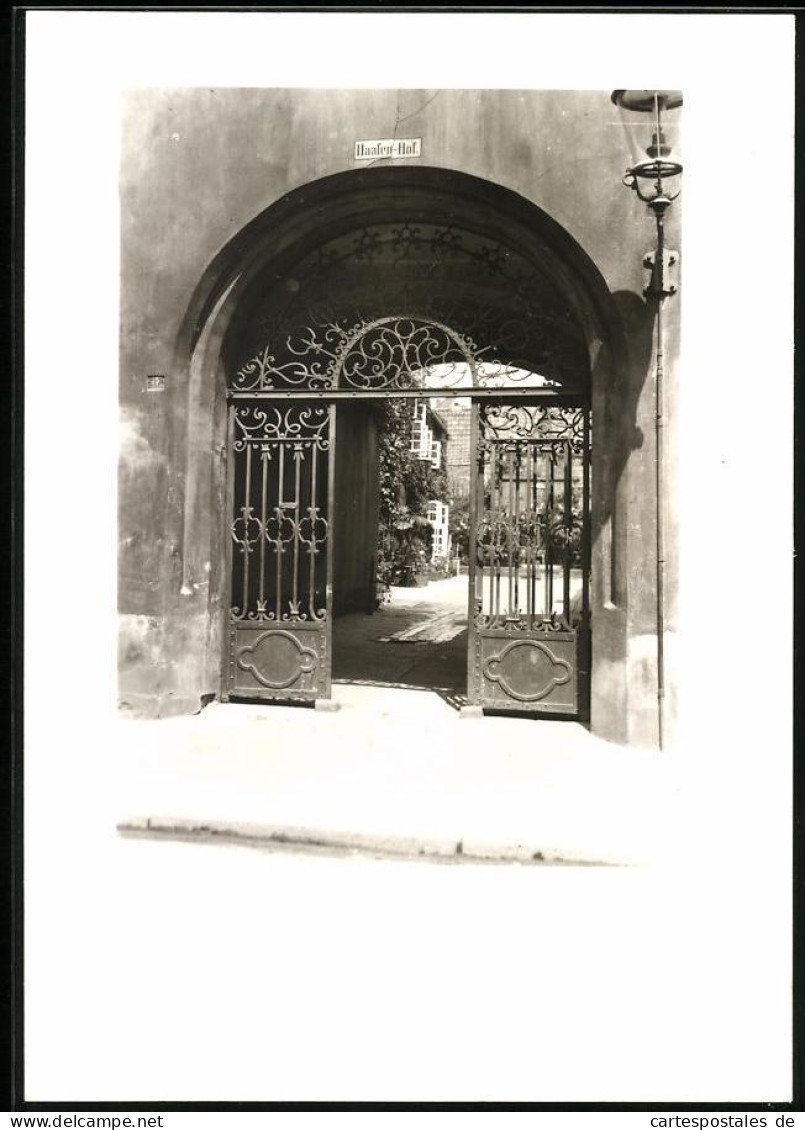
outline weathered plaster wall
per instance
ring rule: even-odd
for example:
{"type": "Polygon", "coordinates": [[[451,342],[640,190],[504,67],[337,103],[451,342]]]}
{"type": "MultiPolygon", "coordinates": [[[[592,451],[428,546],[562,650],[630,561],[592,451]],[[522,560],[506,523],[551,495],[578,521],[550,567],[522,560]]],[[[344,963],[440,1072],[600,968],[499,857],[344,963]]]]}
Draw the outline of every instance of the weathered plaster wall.
{"type": "MultiPolygon", "coordinates": [[[[121,431],[120,528],[121,697],[133,708],[159,714],[197,708],[202,695],[216,693],[220,609],[215,605],[224,514],[214,465],[222,456],[223,435],[210,426],[187,427],[193,401],[176,354],[180,327],[197,284],[217,253],[244,226],[287,192],[330,174],[366,165],[353,160],[354,140],[390,136],[422,138],[422,158],[393,162],[463,171],[512,189],[545,210],[577,240],[601,271],[620,311],[626,333],[629,361],[607,382],[607,404],[594,401],[594,418],[611,417],[594,457],[593,606],[602,635],[596,646],[592,710],[594,728],[615,740],[651,743],[656,733],[654,539],[654,414],[652,372],[652,317],[643,301],[643,253],[654,245],[653,224],[643,205],[620,183],[624,168],[636,155],[608,92],[366,90],[132,90],[124,101],[120,187],[122,242],[120,369],[121,431]],[[185,479],[187,437],[209,452],[209,475],[188,500],[185,479]],[[208,543],[185,545],[184,533],[189,505],[210,516],[208,543]],[[165,374],[165,392],[145,392],[148,374],[165,374]],[[612,641],[625,632],[631,640],[625,657],[612,641]]],[[[666,434],[670,461],[678,447],[674,430],[676,312],[668,303],[666,434]]],[[[672,489],[667,501],[667,624],[673,631],[675,611],[675,512],[672,489]]],[[[678,204],[668,218],[668,244],[679,248],[678,204]]],[[[220,388],[199,390],[201,397],[220,398],[220,388]]]]}

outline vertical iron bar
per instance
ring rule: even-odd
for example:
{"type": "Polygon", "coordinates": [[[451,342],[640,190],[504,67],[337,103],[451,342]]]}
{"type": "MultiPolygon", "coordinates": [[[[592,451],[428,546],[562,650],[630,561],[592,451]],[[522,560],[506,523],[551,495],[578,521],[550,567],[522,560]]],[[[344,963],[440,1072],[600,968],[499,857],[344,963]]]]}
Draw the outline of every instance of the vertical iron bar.
{"type": "Polygon", "coordinates": [[[494,526],[495,530],[494,553],[494,590],[495,612],[495,624],[498,625],[500,618],[501,588],[501,555],[499,541],[499,528],[501,521],[501,508],[505,505],[502,479],[503,467],[505,463],[505,455],[502,463],[501,453],[496,446],[494,450],[496,459],[494,482],[494,526]]]}
{"type": "MultiPolygon", "coordinates": [[[[480,537],[480,526],[482,518],[488,534],[491,528],[488,524],[491,515],[487,505],[491,506],[491,492],[487,503],[486,483],[491,452],[485,444],[475,457],[476,461],[475,482],[474,486],[476,509],[476,517],[475,522],[476,538],[480,537]]],[[[491,590],[489,606],[484,605],[484,583],[490,569],[489,544],[483,546],[477,545],[476,551],[478,570],[475,588],[476,605],[480,603],[481,611],[491,619],[491,590]]],[[[480,447],[484,434],[483,419],[479,411],[479,417],[477,426],[478,446],[480,447]]]]}
{"type": "Polygon", "coordinates": [[[538,485],[539,467],[539,451],[535,444],[529,443],[529,449],[531,464],[531,482],[530,486],[532,502],[533,522],[533,531],[530,542],[532,559],[530,581],[530,592],[532,615],[532,620],[530,626],[533,630],[533,621],[536,614],[538,566],[538,561],[540,541],[538,485]]]}
{"type": "Polygon", "coordinates": [[[333,557],[335,530],[335,455],[336,433],[336,406],[333,401],[328,405],[329,423],[329,443],[327,455],[327,477],[328,481],[327,500],[326,555],[326,600],[325,605],[326,615],[323,662],[322,697],[329,698],[331,694],[332,682],[332,632],[333,610],[333,557]]]}
{"type": "Polygon", "coordinates": [[[534,562],[533,526],[532,515],[534,509],[532,494],[533,460],[532,444],[528,441],[526,448],[525,508],[527,516],[525,556],[526,560],[526,603],[527,625],[529,631],[533,629],[533,599],[532,582],[534,562]]]}
{"type": "Polygon", "coordinates": [[[282,619],[282,612],[281,597],[282,591],[282,559],[283,555],[282,540],[282,526],[284,511],[282,506],[284,487],[284,469],[286,449],[284,442],[279,443],[279,465],[277,506],[276,510],[277,520],[276,567],[276,619],[278,623],[282,619]]]}
{"type": "Polygon", "coordinates": [[[234,599],[233,552],[234,547],[232,523],[234,519],[235,485],[235,454],[233,449],[236,406],[230,404],[227,420],[226,461],[226,507],[225,511],[226,527],[226,598],[222,612],[222,638],[225,650],[225,658],[221,675],[221,700],[227,701],[231,690],[230,675],[230,665],[232,653],[232,618],[231,611],[234,599]]]}
{"type": "Polygon", "coordinates": [[[505,462],[504,467],[508,472],[509,489],[508,494],[508,511],[504,505],[504,514],[506,523],[508,568],[508,601],[507,616],[513,615],[514,579],[514,548],[512,520],[515,506],[513,493],[514,487],[514,448],[504,449],[505,462]]]}
{"type": "Polygon", "coordinates": [[[495,576],[497,572],[495,541],[497,536],[496,525],[496,499],[497,449],[493,440],[489,447],[490,465],[489,526],[490,539],[487,549],[489,564],[489,623],[491,627],[496,623],[495,602],[495,576]]]}
{"type": "Polygon", "coordinates": [[[520,480],[521,446],[520,442],[515,440],[514,447],[514,510],[513,529],[514,535],[513,539],[514,549],[514,611],[519,618],[520,614],[519,595],[519,588],[520,554],[519,550],[520,542],[519,517],[520,511],[520,480]]]}
{"type": "Polygon", "coordinates": [[[300,500],[301,474],[301,462],[303,458],[301,440],[294,452],[295,466],[294,528],[293,537],[293,567],[292,598],[294,609],[298,603],[299,542],[300,500]]]}
{"type": "Polygon", "coordinates": [[[246,442],[246,463],[244,509],[244,544],[243,599],[243,610],[245,615],[249,609],[249,563],[250,549],[248,533],[249,528],[247,517],[251,509],[251,457],[252,447],[251,443],[246,442]]]}
{"type": "Polygon", "coordinates": [[[314,436],[312,448],[311,475],[311,491],[309,512],[311,521],[310,538],[310,543],[308,547],[309,559],[309,606],[310,616],[312,621],[316,619],[315,598],[315,582],[316,564],[315,533],[317,486],[317,456],[318,450],[316,440],[314,436]]]}
{"type": "MultiPolygon", "coordinates": [[[[485,461],[485,454],[479,450],[479,401],[473,400],[471,406],[470,457],[470,472],[472,477],[470,485],[468,608],[467,696],[471,702],[480,702],[481,686],[476,684],[475,661],[476,641],[479,629],[476,619],[476,610],[478,586],[479,549],[478,545],[479,503],[483,504],[485,461]]],[[[481,578],[480,582],[481,604],[483,599],[483,566],[481,566],[481,578]]]]}
{"type": "Polygon", "coordinates": [[[544,600],[543,615],[548,616],[552,610],[552,562],[549,561],[551,548],[550,527],[550,511],[552,488],[552,447],[548,447],[543,453],[545,458],[545,493],[544,510],[543,549],[544,583],[544,600]]]}
{"type": "Polygon", "coordinates": [[[572,550],[571,540],[572,536],[572,450],[570,442],[566,441],[564,448],[564,522],[566,534],[566,544],[564,552],[563,569],[563,601],[564,617],[570,626],[570,593],[572,550]]]}
{"type": "Polygon", "coordinates": [[[267,450],[261,453],[262,473],[261,522],[260,545],[259,590],[259,605],[264,608],[265,598],[265,559],[266,539],[267,499],[267,487],[269,452],[267,450]]]}
{"type": "Polygon", "coordinates": [[[591,706],[592,641],[589,616],[589,593],[591,562],[590,501],[590,475],[591,455],[590,434],[591,426],[590,417],[591,409],[585,408],[583,414],[582,470],[583,474],[582,493],[582,529],[581,552],[582,576],[582,610],[579,634],[584,671],[583,682],[579,689],[582,708],[585,717],[589,719],[591,706]]]}

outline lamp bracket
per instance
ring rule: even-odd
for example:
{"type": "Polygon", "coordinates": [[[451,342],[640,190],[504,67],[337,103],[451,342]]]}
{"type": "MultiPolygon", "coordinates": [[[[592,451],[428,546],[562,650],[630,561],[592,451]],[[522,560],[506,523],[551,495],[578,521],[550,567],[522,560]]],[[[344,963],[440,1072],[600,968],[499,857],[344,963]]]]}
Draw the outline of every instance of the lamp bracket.
{"type": "Polygon", "coordinates": [[[679,253],[674,250],[664,249],[661,255],[655,250],[648,251],[643,258],[643,266],[648,273],[648,279],[643,291],[644,297],[652,297],[663,298],[675,295],[678,290],[678,273],[679,253]]]}

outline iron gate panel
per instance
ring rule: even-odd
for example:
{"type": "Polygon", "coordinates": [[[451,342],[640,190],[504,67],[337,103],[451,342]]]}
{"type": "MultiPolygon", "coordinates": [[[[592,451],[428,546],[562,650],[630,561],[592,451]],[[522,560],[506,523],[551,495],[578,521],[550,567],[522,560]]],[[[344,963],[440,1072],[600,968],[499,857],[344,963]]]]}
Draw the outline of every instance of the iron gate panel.
{"type": "Polygon", "coordinates": [[[585,714],[589,613],[589,413],[586,407],[487,402],[473,404],[473,434],[475,477],[471,498],[469,675],[467,692],[471,702],[487,708],[570,715],[585,714]]]}
{"type": "Polygon", "coordinates": [[[332,549],[332,453],[335,434],[335,407],[301,400],[290,404],[236,402],[230,405],[229,434],[229,647],[223,696],[308,701],[331,695],[332,549]]]}

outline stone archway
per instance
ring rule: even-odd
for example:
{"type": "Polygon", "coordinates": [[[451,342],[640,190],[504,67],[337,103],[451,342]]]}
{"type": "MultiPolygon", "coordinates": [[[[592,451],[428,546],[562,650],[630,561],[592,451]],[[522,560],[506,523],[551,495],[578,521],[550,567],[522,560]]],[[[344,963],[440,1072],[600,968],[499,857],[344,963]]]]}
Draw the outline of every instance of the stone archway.
{"type": "Polygon", "coordinates": [[[605,284],[595,266],[573,239],[539,208],[510,191],[466,174],[423,168],[383,169],[339,174],[295,190],[262,213],[225,246],[207,270],[190,303],[177,344],[177,364],[184,364],[188,374],[186,493],[183,556],[183,594],[198,604],[199,582],[205,590],[209,628],[204,682],[215,689],[221,640],[223,549],[220,531],[210,519],[223,499],[225,432],[225,375],[239,353],[234,343],[243,344],[265,290],[285,287],[286,308],[298,305],[293,287],[297,265],[315,258],[321,249],[372,229],[429,227],[431,231],[459,230],[475,240],[514,250],[531,272],[534,304],[572,322],[575,347],[583,346],[590,389],[595,432],[592,511],[593,607],[593,728],[607,736],[620,737],[626,710],[625,688],[618,674],[626,647],[624,610],[613,597],[619,592],[619,545],[611,536],[617,501],[617,483],[611,481],[612,456],[621,424],[613,406],[625,352],[618,316],[605,284]]]}

